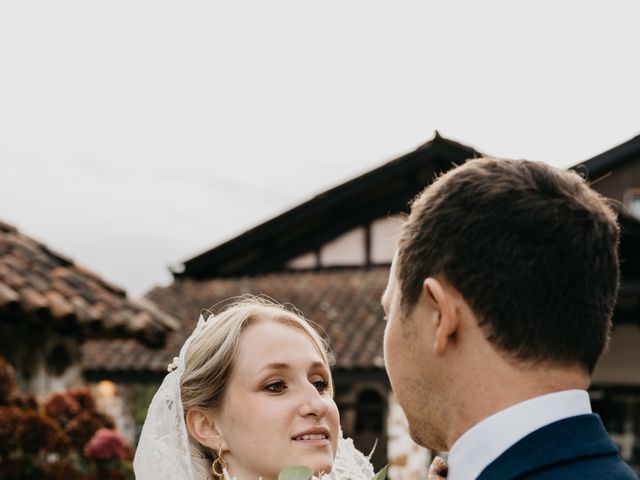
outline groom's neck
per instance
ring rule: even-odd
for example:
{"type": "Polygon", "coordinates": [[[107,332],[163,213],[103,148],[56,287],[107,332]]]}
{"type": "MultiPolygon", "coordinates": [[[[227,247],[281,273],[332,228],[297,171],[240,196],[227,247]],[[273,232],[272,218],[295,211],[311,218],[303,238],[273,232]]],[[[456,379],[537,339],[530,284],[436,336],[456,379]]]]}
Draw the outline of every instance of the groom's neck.
{"type": "Polygon", "coordinates": [[[450,416],[451,421],[450,428],[446,435],[446,443],[449,448],[466,431],[486,418],[521,402],[546,394],[560,391],[576,389],[587,390],[591,377],[581,368],[575,367],[540,365],[522,365],[500,358],[492,359],[493,366],[480,364],[478,371],[469,371],[457,388],[458,392],[452,392],[452,404],[458,413],[450,416]]]}

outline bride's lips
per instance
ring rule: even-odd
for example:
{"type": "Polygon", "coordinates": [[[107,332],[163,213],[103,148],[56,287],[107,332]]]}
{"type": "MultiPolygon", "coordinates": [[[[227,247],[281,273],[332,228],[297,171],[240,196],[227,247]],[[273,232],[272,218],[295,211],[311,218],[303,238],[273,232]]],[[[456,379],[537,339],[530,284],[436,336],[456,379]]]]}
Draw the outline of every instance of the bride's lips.
{"type": "Polygon", "coordinates": [[[329,430],[325,427],[314,427],[295,434],[291,439],[301,444],[318,445],[329,445],[330,434],[329,430]]]}

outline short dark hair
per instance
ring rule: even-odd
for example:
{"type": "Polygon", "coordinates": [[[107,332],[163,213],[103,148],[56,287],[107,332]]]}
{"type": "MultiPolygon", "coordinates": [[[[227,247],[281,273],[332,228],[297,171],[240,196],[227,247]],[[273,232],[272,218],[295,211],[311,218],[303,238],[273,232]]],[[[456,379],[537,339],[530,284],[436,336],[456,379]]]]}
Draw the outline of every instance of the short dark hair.
{"type": "Polygon", "coordinates": [[[540,162],[483,158],[470,160],[436,179],[414,202],[399,241],[397,273],[402,295],[402,309],[405,314],[411,311],[420,297],[424,279],[440,274],[462,294],[474,312],[489,341],[500,351],[517,360],[568,365],[582,365],[591,373],[608,342],[611,329],[611,319],[619,282],[619,230],[616,215],[605,199],[589,187],[584,179],[572,171],[563,171],[540,162]]]}

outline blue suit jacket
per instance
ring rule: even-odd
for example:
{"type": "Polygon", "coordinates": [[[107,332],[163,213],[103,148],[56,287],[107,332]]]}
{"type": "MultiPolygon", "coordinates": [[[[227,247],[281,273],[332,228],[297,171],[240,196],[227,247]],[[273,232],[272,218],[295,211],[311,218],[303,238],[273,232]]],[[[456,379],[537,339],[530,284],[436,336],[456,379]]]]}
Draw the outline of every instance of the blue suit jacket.
{"type": "Polygon", "coordinates": [[[555,422],[531,433],[512,446],[481,472],[478,480],[538,479],[553,480],[613,480],[622,479],[637,480],[638,478],[622,460],[618,453],[618,449],[609,438],[598,415],[588,414],[573,417],[555,422]]]}

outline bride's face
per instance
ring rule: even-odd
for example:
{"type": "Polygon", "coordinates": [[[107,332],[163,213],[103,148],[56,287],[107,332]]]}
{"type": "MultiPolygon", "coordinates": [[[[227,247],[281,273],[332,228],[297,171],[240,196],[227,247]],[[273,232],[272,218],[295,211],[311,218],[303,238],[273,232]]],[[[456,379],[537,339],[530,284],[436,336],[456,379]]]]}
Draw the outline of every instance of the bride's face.
{"type": "Polygon", "coordinates": [[[229,465],[230,475],[240,480],[275,479],[281,470],[290,466],[307,466],[315,472],[330,471],[337,448],[339,421],[338,410],[332,397],[330,372],[311,340],[299,329],[271,321],[261,321],[248,327],[242,334],[235,364],[225,395],[218,422],[227,447],[224,456],[229,465]]]}

